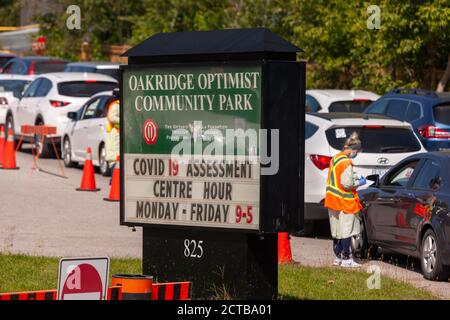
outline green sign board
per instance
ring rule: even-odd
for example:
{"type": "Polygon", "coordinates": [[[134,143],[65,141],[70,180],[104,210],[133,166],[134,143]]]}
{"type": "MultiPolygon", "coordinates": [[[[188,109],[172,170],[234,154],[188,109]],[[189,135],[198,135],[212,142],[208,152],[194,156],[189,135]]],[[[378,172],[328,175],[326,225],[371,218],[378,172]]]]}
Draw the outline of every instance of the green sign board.
{"type": "Polygon", "coordinates": [[[149,225],[168,225],[259,230],[260,170],[259,154],[261,111],[261,65],[256,63],[215,64],[130,66],[124,69],[122,81],[123,105],[123,169],[124,189],[123,222],[128,224],[149,225]]]}

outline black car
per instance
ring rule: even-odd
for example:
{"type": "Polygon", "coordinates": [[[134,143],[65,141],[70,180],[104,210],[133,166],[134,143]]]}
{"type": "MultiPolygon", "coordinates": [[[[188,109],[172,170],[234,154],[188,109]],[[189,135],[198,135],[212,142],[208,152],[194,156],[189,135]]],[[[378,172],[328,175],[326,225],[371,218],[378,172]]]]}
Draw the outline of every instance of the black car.
{"type": "Polygon", "coordinates": [[[395,252],[419,258],[421,262],[422,272],[425,278],[432,280],[448,280],[450,272],[450,152],[436,152],[422,153],[408,157],[392,168],[380,179],[378,175],[368,176],[374,183],[366,189],[359,192],[363,208],[361,213],[362,231],[361,236],[353,238],[352,244],[356,253],[362,256],[374,256],[379,246],[395,252]]]}
{"type": "Polygon", "coordinates": [[[31,57],[15,58],[11,59],[5,64],[3,68],[2,73],[11,74],[32,75],[36,75],[45,73],[56,72],[62,72],[64,68],[67,63],[67,61],[58,58],[38,56],[29,56],[31,57]]]}

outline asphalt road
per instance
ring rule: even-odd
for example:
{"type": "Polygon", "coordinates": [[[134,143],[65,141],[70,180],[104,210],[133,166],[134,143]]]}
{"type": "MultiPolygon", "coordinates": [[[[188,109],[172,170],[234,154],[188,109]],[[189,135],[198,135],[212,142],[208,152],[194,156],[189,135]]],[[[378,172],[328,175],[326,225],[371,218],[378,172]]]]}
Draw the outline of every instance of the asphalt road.
{"type": "Polygon", "coordinates": [[[66,257],[106,255],[112,257],[142,257],[142,231],[139,227],[134,233],[131,228],[120,226],[119,221],[119,202],[107,202],[102,199],[109,194],[109,178],[96,174],[97,187],[102,189],[98,192],[80,192],[75,190],[80,184],[83,171],[79,168],[64,169],[67,179],[56,176],[61,173],[57,159],[39,159],[38,164],[39,168],[47,172],[32,170],[32,156],[29,148],[25,145],[24,151],[16,152],[16,160],[20,170],[0,170],[0,252],[23,253],[37,255],[66,257]]]}

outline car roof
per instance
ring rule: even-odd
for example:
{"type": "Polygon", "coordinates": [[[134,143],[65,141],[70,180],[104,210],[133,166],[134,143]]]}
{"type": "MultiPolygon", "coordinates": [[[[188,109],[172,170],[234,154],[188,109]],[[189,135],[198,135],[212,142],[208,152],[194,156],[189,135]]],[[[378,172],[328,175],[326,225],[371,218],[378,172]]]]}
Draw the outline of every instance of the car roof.
{"type": "Polygon", "coordinates": [[[102,81],[113,82],[118,83],[117,80],[107,75],[97,73],[81,72],[57,72],[53,73],[47,73],[40,75],[35,79],[45,77],[56,82],[81,81],[91,80],[102,81]]]}
{"type": "Polygon", "coordinates": [[[113,91],[101,91],[103,92],[99,92],[95,94],[90,98],[93,98],[99,96],[111,96],[113,95],[113,91]]]}
{"type": "Polygon", "coordinates": [[[27,75],[9,74],[0,74],[0,80],[28,80],[32,81],[34,78],[34,77],[27,75]]]}
{"type": "Polygon", "coordinates": [[[424,103],[431,103],[433,104],[445,102],[450,102],[450,92],[438,93],[434,91],[421,89],[412,89],[408,88],[404,89],[400,88],[398,89],[394,89],[382,96],[382,98],[400,98],[417,101],[424,103]]]}
{"type": "Polygon", "coordinates": [[[0,52],[0,57],[9,57],[11,58],[18,57],[14,54],[8,53],[4,53],[0,52]]]}
{"type": "Polygon", "coordinates": [[[28,56],[24,57],[17,57],[13,59],[17,60],[34,61],[42,61],[53,60],[58,61],[67,62],[66,60],[59,58],[47,56],[28,56]]]}
{"type": "Polygon", "coordinates": [[[412,127],[409,123],[380,115],[370,114],[351,113],[343,112],[336,112],[334,113],[307,113],[311,116],[319,118],[330,122],[334,124],[341,125],[380,125],[398,127],[412,127]]]}
{"type": "Polygon", "coordinates": [[[120,63],[113,62],[99,61],[86,61],[84,62],[71,62],[66,65],[69,66],[82,66],[95,67],[99,69],[105,68],[112,69],[119,69],[120,63]]]}
{"type": "Polygon", "coordinates": [[[375,100],[379,98],[379,95],[369,91],[361,90],[354,90],[332,89],[308,89],[305,94],[319,95],[329,99],[338,101],[358,99],[366,99],[375,100]]]}

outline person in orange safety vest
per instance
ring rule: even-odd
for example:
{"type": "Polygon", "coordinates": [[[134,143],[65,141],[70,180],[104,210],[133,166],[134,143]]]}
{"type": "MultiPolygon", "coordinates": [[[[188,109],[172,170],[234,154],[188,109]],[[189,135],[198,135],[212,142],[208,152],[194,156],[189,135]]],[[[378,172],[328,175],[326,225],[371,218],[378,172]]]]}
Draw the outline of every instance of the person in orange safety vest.
{"type": "Polygon", "coordinates": [[[324,205],[328,210],[329,215],[330,227],[333,240],[333,249],[336,256],[333,265],[339,265],[343,267],[360,267],[361,265],[355,262],[351,256],[351,238],[360,234],[360,223],[358,215],[362,207],[356,189],[360,186],[366,184],[366,180],[363,176],[359,177],[353,172],[353,160],[361,150],[361,142],[357,133],[353,132],[349,138],[347,139],[341,152],[335,155],[331,161],[326,186],[326,193],[324,205]]]}

